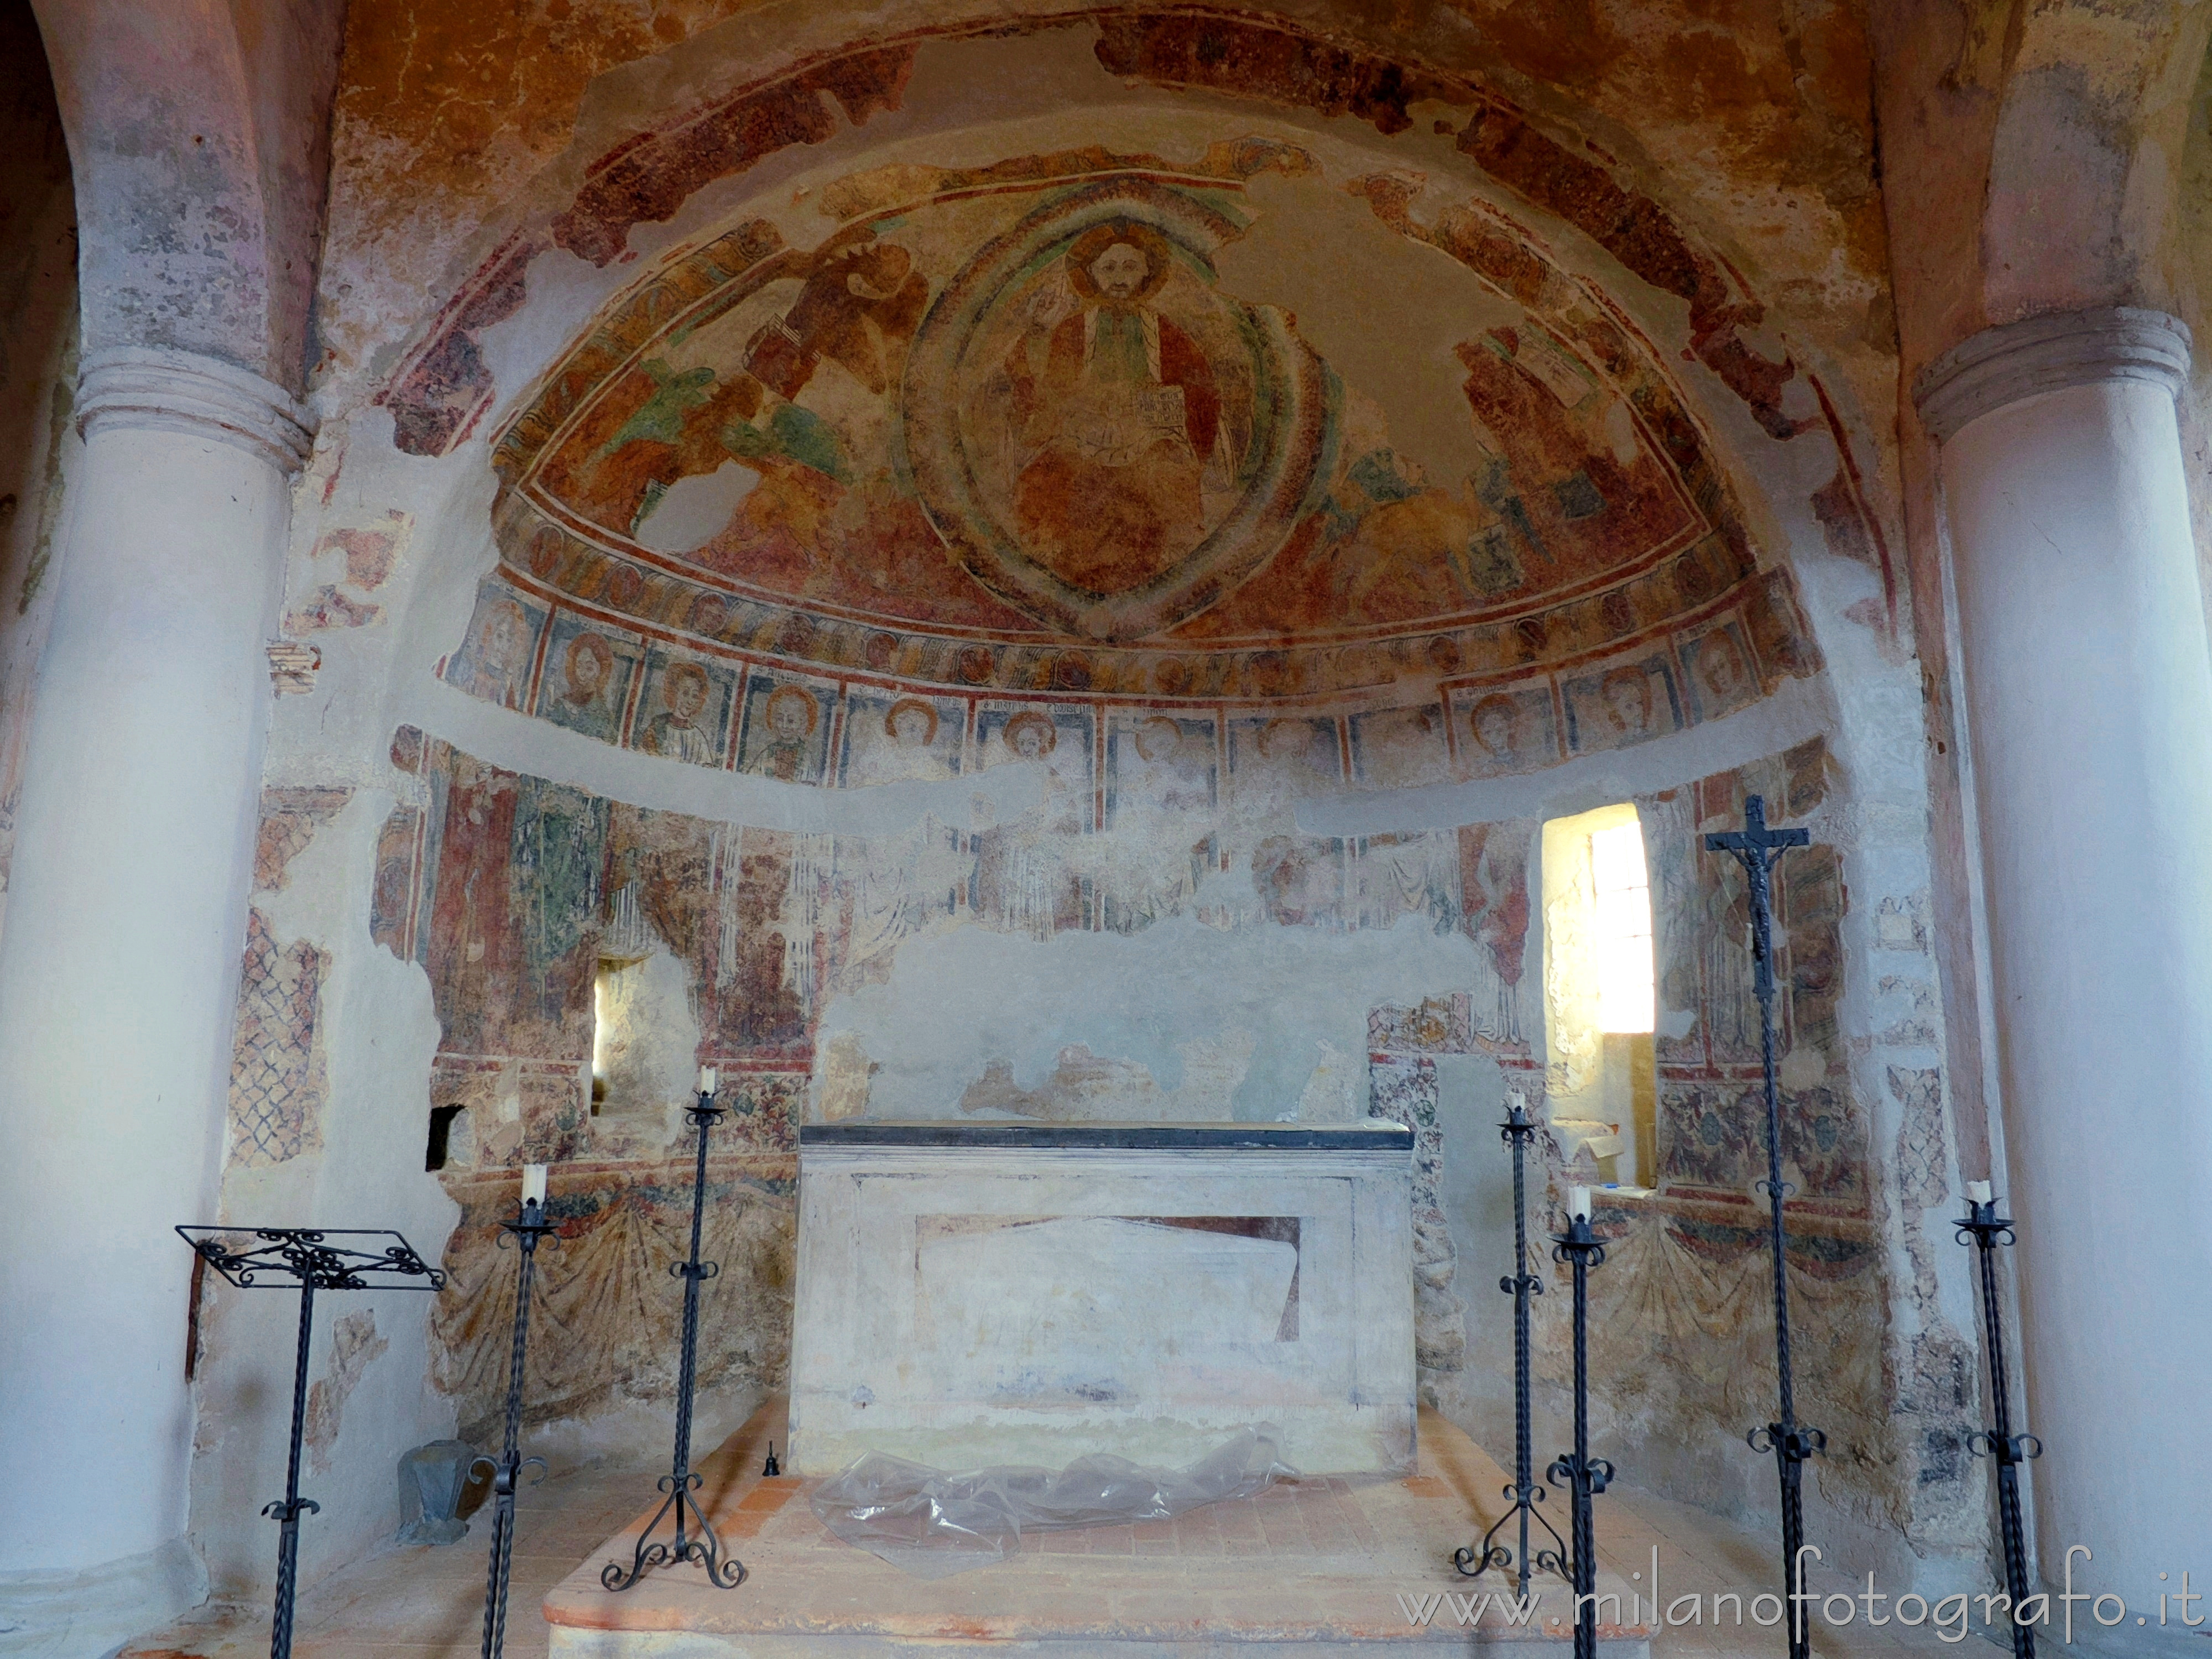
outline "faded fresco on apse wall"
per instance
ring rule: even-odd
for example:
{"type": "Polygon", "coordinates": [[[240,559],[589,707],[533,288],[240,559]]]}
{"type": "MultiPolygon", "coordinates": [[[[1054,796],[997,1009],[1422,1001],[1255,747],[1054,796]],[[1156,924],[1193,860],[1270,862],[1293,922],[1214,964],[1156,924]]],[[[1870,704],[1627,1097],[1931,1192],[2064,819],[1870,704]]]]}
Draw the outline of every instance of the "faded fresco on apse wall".
{"type": "MultiPolygon", "coordinates": [[[[830,996],[882,980],[899,950],[963,927],[1046,938],[1064,931],[1133,933],[1179,915],[1224,928],[1389,929],[1408,919],[1474,942],[1475,981],[1415,1006],[1373,1009],[1352,1109],[1400,1119],[1416,1129],[1417,1339],[1424,1366],[1444,1373],[1464,1364],[1463,1297],[1442,1194],[1436,1057],[1480,1054],[1503,1065],[1533,1104],[1545,1097],[1533,823],[1472,824],[1450,832],[1346,840],[1300,836],[1255,763],[1241,793],[1223,757],[1245,750],[1277,768],[1309,769],[1347,741],[1342,728],[1291,717],[1227,724],[1074,705],[999,704],[981,710],[965,752],[1065,769],[1041,805],[1013,822],[957,830],[929,820],[881,837],[790,835],[632,806],[488,766],[439,742],[421,745],[428,806],[397,811],[380,842],[372,918],[378,939],[424,963],[445,1035],[427,1105],[467,1107],[471,1127],[447,1180],[462,1195],[526,1158],[570,1166],[577,1230],[605,1229],[574,1271],[619,1299],[630,1246],[665,1225],[685,1147],[673,1114],[596,1111],[591,1086],[594,971],[605,957],[664,952],[678,964],[697,1043],[681,1060],[721,1066],[735,1107],[725,1146],[754,1228],[747,1295],[775,1310],[798,1122],[822,1109],[815,1048],[830,996]]],[[[1696,837],[1740,816],[1745,792],[1758,789],[1784,822],[1816,811],[1831,788],[1826,747],[1819,743],[1639,801],[1655,885],[1660,1006],[1673,1015],[1658,1042],[1657,1194],[1607,1214],[1620,1271],[1604,1287],[1619,1407],[1723,1426],[1761,1407],[1764,1218],[1748,1188],[1759,1170],[1758,1055],[1740,885],[1696,837]],[[1634,1379],[1667,1377],[1663,1406],[1634,1379]]],[[[1850,1082],[1838,1029],[1843,897],[1833,853],[1818,847],[1784,866],[1778,890],[1796,1286],[1806,1328],[1832,1358],[1808,1394],[1836,1443],[1838,1490],[1883,1491],[1881,1467],[1905,1456],[1880,1409],[1886,1286],[1865,1112],[1850,1082]]],[[[960,1110],[1061,1119],[1140,1082],[1126,1061],[1069,1051],[1058,1071],[1027,1091],[981,1058],[960,1110]]],[[[557,1390],[578,1410],[596,1410],[634,1386],[613,1333],[579,1348],[557,1390]]],[[[454,1388],[480,1393],[494,1330],[455,1313],[441,1328],[454,1388]]],[[[929,752],[926,710],[878,703],[873,727],[885,743],[929,752]]],[[[756,1342],[732,1376],[771,1376],[781,1350],[756,1342]]],[[[485,1242],[465,1225],[450,1252],[466,1273],[485,1242]]]]}
{"type": "MultiPolygon", "coordinates": [[[[675,963],[693,1045],[678,1065],[717,1064],[750,1099],[732,1134],[762,1155],[788,1155],[813,1073],[818,1014],[832,996],[879,981],[905,945],[959,927],[1044,939],[1063,932],[1129,933],[1183,915],[1219,928],[1390,929],[1410,919],[1437,933],[1463,933],[1479,946],[1468,1027],[1485,1050],[1534,1066],[1529,883],[1531,827],[1523,825],[1346,840],[1297,836],[1282,804],[1267,811],[1220,789],[1221,728],[1212,721],[1126,716],[1101,732],[1081,705],[1046,714],[1019,706],[984,711],[982,741],[1018,763],[1064,765],[1063,782],[1014,818],[956,829],[929,819],[881,836],[804,835],[727,824],[608,800],[590,792],[493,767],[436,740],[419,744],[426,806],[399,806],[380,838],[370,918],[374,938],[425,968],[442,1032],[428,1105],[467,1107],[466,1165],[665,1156],[681,1126],[602,1114],[592,1085],[602,969],[665,957],[675,963]],[[1094,744],[1107,754],[1103,785],[1092,768],[1094,744]]],[[[919,710],[891,708],[883,717],[927,734],[919,710]]],[[[1319,730],[1301,744],[1277,738],[1293,755],[1334,738],[1319,730]]]]}
{"type": "MultiPolygon", "coordinates": [[[[881,836],[805,835],[723,823],[607,799],[586,790],[490,766],[441,741],[416,739],[428,806],[398,806],[381,833],[369,902],[372,938],[424,967],[442,1029],[436,1104],[499,1104],[475,1129],[477,1163],[519,1163],[526,1146],[567,1148],[554,1158],[607,1155],[590,1120],[597,977],[603,964],[666,954],[680,964],[697,1045],[684,1064],[712,1063],[744,1079],[773,1078],[779,1113],[804,1100],[818,1011],[830,995],[876,981],[902,945],[949,925],[1045,938],[1064,931],[1133,933],[1180,915],[1234,928],[1389,929],[1411,916],[1438,933],[1464,932],[1480,946],[1471,1029],[1489,1051],[1527,1059],[1541,1012],[1522,1007],[1532,918],[1528,825],[1348,839],[1297,836],[1280,797],[1231,797],[1221,788],[1222,729],[1213,721],[1125,714],[1100,730],[1086,706],[985,708],[978,746],[1001,763],[1039,765],[1050,782],[1036,806],[1009,819],[957,829],[930,819],[881,836]],[[1105,751],[1103,782],[1093,770],[1094,744],[1105,751]]],[[[1277,725],[1277,752],[1299,761],[1337,740],[1326,726],[1301,738],[1277,725]]],[[[757,1150],[785,1152],[794,1145],[789,1115],[757,1124],[757,1150]]],[[[926,710],[892,704],[877,723],[927,738],[926,710]]]]}
{"type": "MultiPolygon", "coordinates": [[[[1038,808],[1009,822],[958,830],[930,821],[880,837],[791,835],[630,805],[488,764],[409,729],[393,749],[422,778],[427,805],[396,809],[380,838],[369,917],[376,941],[424,966],[443,1034],[425,1110],[463,1109],[447,1125],[444,1179],[466,1212],[446,1251],[458,1285],[439,1304],[440,1385],[460,1395],[465,1419],[495,1403],[504,1325],[470,1304],[465,1287],[503,1283],[491,1221],[515,1164],[555,1164],[555,1216],[573,1247],[546,1282],[569,1341],[539,1362],[548,1415],[585,1413],[665,1392],[665,1377],[635,1362],[659,1314],[636,1266],[678,1228],[690,1139],[670,1103],[602,1107],[592,1087],[597,975],[606,962],[672,958],[698,1037],[681,1064],[719,1066],[732,1115],[719,1133],[716,1176],[735,1194],[744,1317],[727,1328],[722,1376],[769,1387],[781,1373],[797,1126],[811,1109],[819,1014],[831,995],[880,980],[900,948],[949,927],[976,927],[1042,939],[1063,931],[1131,933],[1182,915],[1220,928],[1391,929],[1405,920],[1476,941],[1476,984],[1449,1002],[1457,1052],[1486,1054],[1541,1084],[1530,936],[1533,823],[1356,841],[1296,836],[1283,799],[1251,787],[1234,800],[1220,787],[1225,732],[1217,721],[1122,713],[1102,725],[1091,706],[1007,703],[982,708],[969,738],[985,763],[1059,768],[1038,808]]],[[[1085,1088],[1126,1091],[1141,1066],[1063,1054],[1062,1073],[1026,1095],[983,1062],[959,1109],[1000,1115],[1080,1116],[1085,1088]]],[[[1278,766],[1309,767],[1341,744],[1333,725],[1291,720],[1237,734],[1278,766]]],[[[922,709],[890,703],[872,716],[885,743],[927,753],[933,739],[922,709]]],[[[1412,1110],[1348,1055],[1344,1109],[1412,1110]]],[[[1423,1353],[1453,1364],[1465,1339],[1440,1303],[1423,1324],[1423,1353]]],[[[1438,1284],[1449,1278],[1448,1230],[1434,1220],[1423,1234],[1438,1284]]],[[[1431,1109],[1422,1204],[1437,1210],[1437,1133],[1431,1109]]],[[[1237,1079],[1225,1074],[1218,1104],[1226,1111],[1237,1079]]]]}
{"type": "MultiPolygon", "coordinates": [[[[1773,822],[1799,823],[1827,799],[1832,761],[1817,739],[1772,757],[1638,801],[1652,878],[1658,987],[1656,1201],[1601,1206],[1597,1223],[1608,1248],[1607,1272],[1592,1279],[1594,1369],[1615,1409],[1628,1418],[1738,1434],[1771,1415],[1774,1385],[1766,1209],[1752,1188],[1766,1172],[1759,1027],[1741,866],[1701,849],[1705,833],[1741,825],[1745,795],[1761,793],[1773,822]]],[[[1830,1437],[1816,1478],[1846,1504],[1891,1503],[1903,1486],[1897,1470],[1927,1462],[1889,1411],[1888,1279],[1866,1109],[1853,1091],[1836,1013],[1843,991],[1843,889],[1837,849],[1817,844],[1782,859],[1775,884],[1778,1048],[1784,1065],[1784,1179],[1792,1183],[1789,1269],[1796,1338],[1822,1362],[1798,1371],[1800,1414],[1830,1437]]],[[[1964,1420],[1911,1430],[1939,1437],[1965,1432],[1964,1420]]],[[[1555,1381],[1565,1380],[1553,1345],[1546,1349],[1555,1381]]]]}
{"type": "Polygon", "coordinates": [[[320,1149],[328,1091],[322,1035],[322,992],[331,954],[308,939],[279,940],[264,907],[267,896],[289,886],[290,863],[344,806],[351,792],[343,787],[294,786],[265,788],[259,805],[252,884],[234,1033],[234,1048],[228,1101],[228,1158],[240,1166],[268,1167],[320,1149]]]}
{"type": "MultiPolygon", "coordinates": [[[[1295,145],[1230,131],[1183,162],[1085,149],[953,170],[916,164],[855,172],[811,192],[823,228],[810,247],[754,219],[702,236],[608,307],[495,444],[501,562],[443,673],[470,693],[654,755],[836,787],[988,766],[987,703],[1082,701],[1148,705],[1164,719],[1252,720],[1286,702],[1344,726],[1334,761],[1314,744],[1314,787],[1380,786],[1529,770],[1717,719],[1820,665],[1785,571],[1764,561],[1659,352],[1505,215],[1473,200],[1422,222],[1385,179],[1334,179],[1295,145]],[[1251,296],[1243,248],[1339,236],[1347,193],[1405,258],[1455,266],[1467,331],[1425,394],[1366,387],[1310,343],[1338,322],[1251,296]],[[884,719],[902,696],[923,704],[905,729],[884,719]]],[[[1371,296],[1346,288],[1326,302],[1371,331],[1371,296]]],[[[1218,787],[1243,756],[1221,744],[1218,787]]]]}
{"type": "MultiPolygon", "coordinates": [[[[1741,1199],[1765,1170],[1760,1036],[1749,954],[1747,898],[1740,866],[1698,850],[1705,832],[1741,825],[1746,793],[1761,793],[1774,822],[1796,822],[1821,804],[1829,787],[1826,745],[1814,741],[1761,764],[1703,780],[1643,803],[1653,880],[1660,1006],[1695,1012],[1686,1035],[1656,1037],[1662,1183],[1711,1198],[1741,1199]]],[[[1798,1186],[1793,1202],[1815,1213],[1863,1218],[1869,1212],[1864,1178],[1866,1127],[1849,1097],[1836,1012],[1841,989],[1843,891],[1836,849],[1816,845],[1782,859],[1774,882],[1778,981],[1777,1043],[1790,1079],[1784,1176],[1798,1186]]]]}

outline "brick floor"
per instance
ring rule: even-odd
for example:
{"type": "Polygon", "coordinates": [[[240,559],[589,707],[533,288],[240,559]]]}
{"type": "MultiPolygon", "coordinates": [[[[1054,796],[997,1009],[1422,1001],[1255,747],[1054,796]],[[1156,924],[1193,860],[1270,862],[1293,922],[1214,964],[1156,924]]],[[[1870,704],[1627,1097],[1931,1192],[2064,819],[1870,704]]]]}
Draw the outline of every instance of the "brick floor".
{"type": "MultiPolygon", "coordinates": [[[[933,1582],[915,1579],[846,1545],[823,1528],[806,1502],[811,1481],[759,1477],[766,1442],[785,1442],[780,1403],[770,1405],[702,1464],[704,1502],[750,1577],[737,1591],[710,1589],[696,1567],[660,1571],[620,1596],[599,1587],[599,1564],[631,1556],[652,1471],[587,1469],[531,1487],[521,1502],[506,1651],[512,1659],[560,1659],[555,1625],[602,1654],[612,1632],[635,1631],[642,1659],[665,1651],[675,1632],[727,1639],[834,1637],[971,1644],[1002,1640],[1479,1644],[1506,1634],[1495,1604],[1462,1624],[1485,1589],[1451,1571],[1449,1551],[1476,1538],[1502,1508],[1503,1471],[1465,1436],[1430,1413],[1421,1418],[1421,1469],[1411,1479],[1326,1477],[1281,1484],[1255,1500],[1212,1504],[1170,1521],[1027,1535],[1009,1560],[933,1582]],[[1425,1626],[1407,1614],[1426,1604],[1434,1609],[1425,1626]]],[[[480,1521],[461,1546],[389,1550],[334,1576],[302,1598],[295,1649],[299,1659],[463,1659],[479,1647],[486,1529],[480,1521]]],[[[1660,1550],[1668,1594],[1740,1589],[1747,1599],[1768,1582],[1771,1542],[1698,1510],[1617,1486],[1598,1503],[1601,1591],[1638,1592],[1652,1547],[1660,1550]]],[[[256,1659],[267,1650],[266,1613],[210,1607],[126,1649],[124,1659],[256,1659]]],[[[1782,1650],[1781,1632],[1746,1626],[1667,1629],[1650,1638],[1660,1659],[1729,1659],[1782,1650]]],[[[1949,1651],[1928,1631],[1874,1631],[1815,1629],[1814,1648],[1821,1659],[1875,1659],[1894,1653],[1949,1651]]],[[[1540,1581],[1537,1631],[1565,1644],[1565,1586],[1540,1581]]],[[[1605,1646],[1640,1652],[1640,1625],[1605,1646]]]]}

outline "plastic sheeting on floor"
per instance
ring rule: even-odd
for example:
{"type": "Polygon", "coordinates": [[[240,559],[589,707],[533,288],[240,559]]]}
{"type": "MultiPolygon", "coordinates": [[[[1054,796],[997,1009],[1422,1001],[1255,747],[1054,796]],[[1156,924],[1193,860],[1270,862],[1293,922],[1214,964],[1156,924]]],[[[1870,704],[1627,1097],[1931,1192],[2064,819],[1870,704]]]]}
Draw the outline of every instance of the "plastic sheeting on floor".
{"type": "Polygon", "coordinates": [[[866,1454],[817,1489],[811,1498],[814,1513],[830,1533],[917,1577],[935,1578],[1002,1560],[1017,1549],[1022,1533],[1168,1519],[1215,1501],[1251,1497],[1297,1472],[1278,1460],[1279,1429],[1263,1424],[1238,1429],[1210,1455],[1179,1470],[1147,1468],[1110,1455],[1085,1455],[1056,1472],[1032,1467],[1000,1466],[953,1474],[883,1454],[866,1454]]]}

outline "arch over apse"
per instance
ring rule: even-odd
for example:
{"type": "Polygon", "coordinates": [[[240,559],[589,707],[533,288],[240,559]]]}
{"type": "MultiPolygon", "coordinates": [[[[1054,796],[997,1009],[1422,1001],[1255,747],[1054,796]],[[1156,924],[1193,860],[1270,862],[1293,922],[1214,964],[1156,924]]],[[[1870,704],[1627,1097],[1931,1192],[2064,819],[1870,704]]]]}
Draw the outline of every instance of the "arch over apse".
{"type": "Polygon", "coordinates": [[[1308,720],[1315,762],[1370,783],[1532,770],[1724,716],[1822,665],[1788,551],[1804,530],[1875,577],[1875,627],[1898,628],[1898,586],[1849,406],[1730,260],[1591,145],[1559,136],[1478,79],[1328,42],[1274,18],[1172,9],[931,29],[814,54],[628,135],[506,232],[379,387],[401,452],[433,458],[483,442],[498,474],[498,564],[444,673],[464,690],[615,742],[740,769],[772,744],[766,699],[797,685],[816,700],[822,747],[795,775],[848,781],[842,738],[902,697],[922,697],[971,750],[1018,703],[1075,701],[1200,720],[1228,747],[1237,721],[1308,720]],[[1184,410],[1159,427],[1186,472],[1187,508],[1116,496],[1108,471],[1062,463],[1097,331],[1072,249],[1116,225],[1159,252],[1136,380],[1184,410]],[[602,302],[526,388],[498,385],[484,336],[526,307],[538,258],[621,272],[642,235],[654,258],[602,302]],[[1047,121],[994,104],[1000,134],[945,108],[957,64],[1075,46],[1097,85],[1047,121]],[[1325,281],[1313,247],[1394,291],[1449,294],[1450,319],[1422,320],[1426,385],[1372,384],[1372,300],[1325,281]],[[1089,506],[1149,548],[1133,568],[1103,567],[1081,522],[1089,506]],[[1825,485],[1778,502],[1770,484],[1825,437],[1835,459],[1825,485]],[[672,738],[670,690],[709,688],[701,735],[672,738]],[[1423,757],[1369,774],[1361,759],[1386,728],[1423,757]]]}

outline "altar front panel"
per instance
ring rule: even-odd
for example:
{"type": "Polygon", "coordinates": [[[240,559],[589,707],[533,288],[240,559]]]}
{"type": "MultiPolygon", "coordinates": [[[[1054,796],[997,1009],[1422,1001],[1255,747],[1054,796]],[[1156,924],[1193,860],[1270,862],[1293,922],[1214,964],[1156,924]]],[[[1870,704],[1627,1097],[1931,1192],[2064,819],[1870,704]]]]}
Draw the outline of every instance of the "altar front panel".
{"type": "Polygon", "coordinates": [[[1022,1462],[1054,1467],[1091,1451],[1168,1464],[1193,1461],[1243,1424],[1279,1425],[1285,1460],[1306,1473],[1410,1470],[1415,1422],[1409,1133],[1401,1127],[858,1125],[810,1126],[802,1133],[790,1454],[794,1472],[825,1475],[871,1449],[945,1468],[1022,1462]]]}

